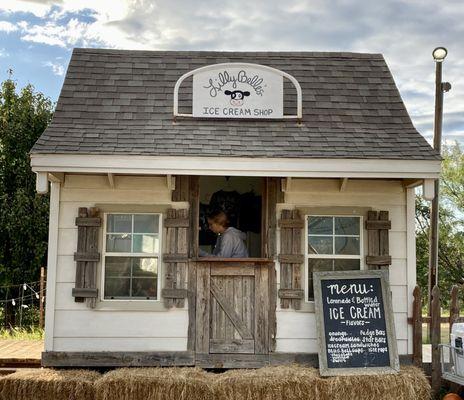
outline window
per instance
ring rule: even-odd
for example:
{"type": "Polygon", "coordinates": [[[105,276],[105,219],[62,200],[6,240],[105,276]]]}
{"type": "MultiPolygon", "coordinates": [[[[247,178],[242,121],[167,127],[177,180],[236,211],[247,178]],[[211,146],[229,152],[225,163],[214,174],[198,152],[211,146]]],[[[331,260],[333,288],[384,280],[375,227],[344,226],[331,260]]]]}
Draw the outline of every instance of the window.
{"type": "Polygon", "coordinates": [[[355,216],[307,216],[306,223],[306,247],[307,295],[307,301],[314,301],[313,280],[312,272],[320,271],[332,271],[359,270],[361,266],[362,242],[361,228],[362,224],[361,217],[355,216]]]}
{"type": "Polygon", "coordinates": [[[104,288],[104,299],[131,299],[140,300],[144,299],[154,300],[158,299],[158,282],[160,239],[160,214],[121,214],[106,214],[104,249],[103,255],[104,265],[103,272],[104,288]]]}

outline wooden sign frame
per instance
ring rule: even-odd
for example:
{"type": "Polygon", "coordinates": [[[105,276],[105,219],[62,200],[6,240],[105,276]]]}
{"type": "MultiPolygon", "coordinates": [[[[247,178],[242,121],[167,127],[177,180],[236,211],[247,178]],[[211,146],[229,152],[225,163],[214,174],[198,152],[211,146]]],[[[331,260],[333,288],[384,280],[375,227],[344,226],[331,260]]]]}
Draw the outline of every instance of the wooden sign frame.
{"type": "Polygon", "coordinates": [[[365,270],[363,271],[334,271],[314,272],[313,275],[315,302],[316,322],[318,334],[318,341],[319,367],[321,376],[356,375],[379,374],[390,374],[397,373],[400,369],[395,330],[390,288],[388,274],[388,270],[365,270]],[[333,368],[328,367],[325,330],[322,297],[321,282],[324,280],[349,279],[380,278],[381,289],[386,328],[386,333],[388,344],[390,366],[374,367],[333,368]]]}

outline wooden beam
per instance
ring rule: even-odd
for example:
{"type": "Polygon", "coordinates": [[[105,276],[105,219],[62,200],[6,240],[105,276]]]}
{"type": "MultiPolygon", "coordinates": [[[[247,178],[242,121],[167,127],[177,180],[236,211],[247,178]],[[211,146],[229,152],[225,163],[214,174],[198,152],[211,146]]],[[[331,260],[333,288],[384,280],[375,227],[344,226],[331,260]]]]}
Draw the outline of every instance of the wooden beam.
{"type": "Polygon", "coordinates": [[[278,293],[279,298],[284,299],[303,299],[304,297],[304,290],[300,289],[280,289],[279,288],[278,293]]]}
{"type": "Polygon", "coordinates": [[[139,367],[154,366],[158,367],[175,366],[194,366],[194,353],[189,351],[173,352],[68,352],[46,351],[42,353],[42,366],[49,367],[132,367],[139,367]]]}
{"type": "Polygon", "coordinates": [[[113,189],[115,188],[114,178],[114,174],[110,173],[108,173],[107,176],[108,176],[108,180],[110,188],[113,189]]]}
{"type": "Polygon", "coordinates": [[[283,178],[281,181],[281,191],[285,193],[291,190],[292,178],[290,177],[286,177],[288,178],[283,178]]]}
{"type": "Polygon", "coordinates": [[[435,180],[433,179],[425,179],[423,185],[423,198],[430,201],[434,199],[435,195],[435,180]]]}
{"type": "Polygon", "coordinates": [[[403,184],[403,188],[414,188],[419,186],[423,184],[423,179],[403,179],[402,184],[403,184]]]}
{"type": "Polygon", "coordinates": [[[188,292],[186,289],[168,288],[164,288],[163,287],[161,296],[164,298],[179,299],[184,299],[188,297],[188,292]]]}
{"type": "Polygon", "coordinates": [[[166,179],[167,187],[169,191],[175,191],[176,189],[176,177],[169,174],[167,176],[166,174],[166,179]]]}
{"type": "Polygon", "coordinates": [[[340,181],[340,192],[341,192],[345,191],[347,186],[348,180],[348,178],[341,178],[340,181]]]}
{"type": "Polygon", "coordinates": [[[48,175],[48,180],[52,182],[56,182],[63,183],[65,174],[64,173],[54,172],[49,172],[48,175]]]}

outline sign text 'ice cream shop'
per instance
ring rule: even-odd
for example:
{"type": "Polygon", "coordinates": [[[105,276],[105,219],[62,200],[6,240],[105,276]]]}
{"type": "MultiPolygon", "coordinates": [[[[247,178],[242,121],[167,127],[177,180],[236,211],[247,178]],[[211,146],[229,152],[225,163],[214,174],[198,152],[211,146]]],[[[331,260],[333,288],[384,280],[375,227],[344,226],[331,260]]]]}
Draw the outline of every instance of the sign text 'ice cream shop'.
{"type": "Polygon", "coordinates": [[[263,65],[243,63],[225,63],[212,65],[200,68],[183,75],[176,83],[174,91],[174,116],[183,116],[199,118],[229,118],[268,119],[301,118],[301,89],[295,78],[285,72],[263,65]],[[192,114],[178,114],[178,90],[184,79],[193,75],[192,94],[192,114]],[[283,97],[284,93],[284,78],[289,79],[296,88],[297,96],[297,115],[284,115],[283,97]]]}

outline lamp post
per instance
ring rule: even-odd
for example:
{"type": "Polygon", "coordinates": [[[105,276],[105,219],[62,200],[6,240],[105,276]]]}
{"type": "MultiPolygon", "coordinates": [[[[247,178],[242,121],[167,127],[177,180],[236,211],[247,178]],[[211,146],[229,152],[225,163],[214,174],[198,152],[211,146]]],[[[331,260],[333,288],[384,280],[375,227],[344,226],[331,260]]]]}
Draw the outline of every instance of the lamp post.
{"type": "MultiPolygon", "coordinates": [[[[442,123],[443,121],[443,93],[451,90],[451,84],[447,82],[442,82],[442,68],[443,62],[447,55],[447,50],[443,47],[436,47],[432,53],[436,67],[435,92],[435,107],[434,130],[434,138],[433,147],[441,154],[442,123]]],[[[428,282],[429,300],[429,313],[431,308],[431,295],[433,287],[438,283],[438,242],[439,236],[438,232],[439,222],[439,178],[434,181],[435,195],[432,201],[431,210],[429,249],[429,278],[428,282]]]]}

